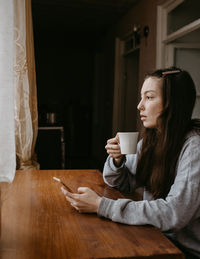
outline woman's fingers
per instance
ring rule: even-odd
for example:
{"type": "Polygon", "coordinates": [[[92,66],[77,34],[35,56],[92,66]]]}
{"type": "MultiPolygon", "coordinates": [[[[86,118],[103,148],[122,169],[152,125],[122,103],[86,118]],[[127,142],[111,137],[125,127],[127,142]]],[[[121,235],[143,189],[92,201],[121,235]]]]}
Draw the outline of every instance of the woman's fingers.
{"type": "Polygon", "coordinates": [[[108,154],[115,156],[116,155],[120,155],[121,152],[119,144],[119,139],[117,135],[116,136],[115,138],[112,138],[108,140],[106,145],[105,148],[106,149],[108,154]]]}
{"type": "Polygon", "coordinates": [[[67,201],[76,209],[80,212],[89,212],[89,213],[93,212],[97,212],[101,197],[94,191],[87,187],[79,187],[78,189],[78,193],[71,193],[67,191],[62,187],[62,191],[66,197],[67,201]]]}
{"type": "MultiPolygon", "coordinates": [[[[76,195],[76,198],[72,198],[71,197],[70,198],[71,194],[70,192],[64,192],[62,189],[62,191],[65,195],[66,200],[70,203],[72,207],[73,207],[77,210],[79,211],[77,197],[76,195]]],[[[74,194],[73,197],[75,197],[74,194]]]]}
{"type": "Polygon", "coordinates": [[[85,193],[90,189],[87,187],[79,187],[78,189],[78,193],[81,194],[85,193]]]}
{"type": "Polygon", "coordinates": [[[71,205],[74,204],[75,206],[74,202],[75,201],[71,198],[67,196],[66,195],[67,202],[68,200],[71,205]]]}
{"type": "Polygon", "coordinates": [[[107,144],[106,149],[107,152],[111,157],[116,158],[121,157],[121,150],[119,146],[118,145],[114,145],[108,146],[107,144]]]}
{"type": "Polygon", "coordinates": [[[117,144],[108,144],[104,147],[107,149],[115,150],[119,150],[120,148],[121,147],[117,144]]]}
{"type": "Polygon", "coordinates": [[[107,144],[118,143],[118,140],[115,138],[117,137],[113,138],[107,140],[107,144]]]}
{"type": "Polygon", "coordinates": [[[123,155],[121,154],[121,150],[119,142],[120,142],[119,139],[118,133],[115,137],[107,140],[107,144],[106,144],[105,148],[110,157],[112,157],[114,160],[114,162],[117,166],[120,165],[121,161],[122,161],[123,155]]]}
{"type": "Polygon", "coordinates": [[[120,148],[119,144],[107,144],[105,147],[105,148],[107,151],[115,153],[116,152],[120,152],[120,148]]]}
{"type": "Polygon", "coordinates": [[[121,152],[119,151],[107,150],[107,153],[110,155],[116,156],[120,156],[121,154],[121,152]]]}

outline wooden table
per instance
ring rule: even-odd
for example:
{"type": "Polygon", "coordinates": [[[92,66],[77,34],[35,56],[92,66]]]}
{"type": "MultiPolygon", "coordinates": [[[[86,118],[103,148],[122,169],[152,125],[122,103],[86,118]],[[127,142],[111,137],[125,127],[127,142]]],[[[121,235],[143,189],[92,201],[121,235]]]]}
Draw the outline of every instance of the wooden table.
{"type": "Polygon", "coordinates": [[[156,228],[149,226],[131,226],[115,223],[107,219],[100,218],[95,214],[81,214],[69,205],[60,189],[60,184],[54,181],[51,177],[55,176],[63,180],[72,190],[76,191],[79,186],[88,186],[105,196],[115,199],[124,196],[117,191],[105,185],[102,178],[102,174],[96,170],[37,170],[33,171],[17,171],[14,181],[7,189],[3,195],[1,231],[0,259],[30,259],[34,258],[41,259],[53,258],[57,259],[68,258],[133,258],[184,258],[181,252],[156,228]]]}

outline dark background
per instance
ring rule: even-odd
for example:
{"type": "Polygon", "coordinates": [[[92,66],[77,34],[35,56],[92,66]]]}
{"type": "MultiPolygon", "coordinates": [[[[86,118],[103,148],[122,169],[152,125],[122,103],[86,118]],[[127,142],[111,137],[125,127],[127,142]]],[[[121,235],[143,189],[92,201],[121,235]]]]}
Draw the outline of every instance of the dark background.
{"type": "MultiPolygon", "coordinates": [[[[32,0],[32,5],[36,70],[38,101],[39,126],[64,126],[65,132],[65,143],[66,151],[65,156],[66,164],[66,168],[96,168],[102,170],[105,159],[107,155],[104,147],[108,138],[112,137],[113,80],[114,58],[114,37],[109,31],[112,27],[129,9],[137,1],[95,1],[45,0],[32,0]],[[46,114],[50,112],[56,113],[57,122],[49,125],[46,119],[46,114]]],[[[55,169],[60,162],[56,159],[58,152],[60,155],[60,147],[54,143],[60,140],[57,132],[54,137],[46,130],[46,139],[50,141],[44,142],[44,138],[39,131],[37,146],[38,159],[41,164],[41,169],[48,169],[48,161],[49,157],[55,157],[55,165],[50,169],[55,169]],[[47,157],[43,163],[40,159],[40,155],[47,157]]]]}

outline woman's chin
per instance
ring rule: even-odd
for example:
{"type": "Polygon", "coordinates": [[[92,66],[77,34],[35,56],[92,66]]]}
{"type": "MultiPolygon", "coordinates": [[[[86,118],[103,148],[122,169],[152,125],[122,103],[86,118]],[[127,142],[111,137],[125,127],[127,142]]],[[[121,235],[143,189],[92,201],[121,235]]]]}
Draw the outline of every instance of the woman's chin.
{"type": "Polygon", "coordinates": [[[155,128],[156,126],[152,124],[145,121],[143,121],[143,126],[146,128],[155,128]]]}

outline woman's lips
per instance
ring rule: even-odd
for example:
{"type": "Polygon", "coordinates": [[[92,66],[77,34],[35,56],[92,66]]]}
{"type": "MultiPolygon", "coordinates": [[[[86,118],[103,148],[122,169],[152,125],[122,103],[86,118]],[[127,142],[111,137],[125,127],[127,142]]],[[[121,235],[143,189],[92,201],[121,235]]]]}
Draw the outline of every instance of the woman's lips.
{"type": "Polygon", "coordinates": [[[146,116],[142,115],[140,116],[142,121],[146,119],[146,116]]]}

